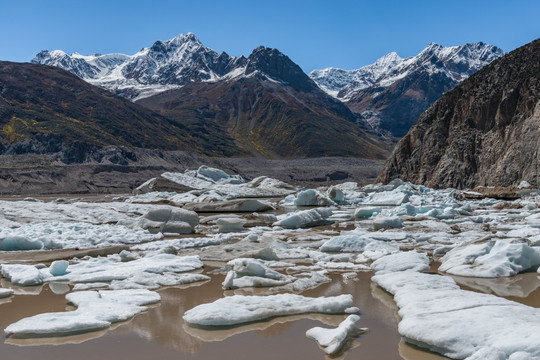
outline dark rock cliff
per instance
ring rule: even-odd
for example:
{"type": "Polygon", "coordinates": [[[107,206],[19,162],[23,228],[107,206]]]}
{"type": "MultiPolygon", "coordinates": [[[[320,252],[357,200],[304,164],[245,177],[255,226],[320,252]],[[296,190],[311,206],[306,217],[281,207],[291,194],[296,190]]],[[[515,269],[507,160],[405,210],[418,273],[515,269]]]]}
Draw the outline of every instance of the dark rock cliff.
{"type": "Polygon", "coordinates": [[[396,178],[438,188],[448,187],[467,188],[478,186],[508,186],[524,180],[535,186],[540,186],[539,178],[540,168],[540,38],[508,54],[482,69],[459,86],[446,94],[420,116],[418,122],[397,144],[391,156],[387,161],[379,178],[384,183],[396,178]]]}

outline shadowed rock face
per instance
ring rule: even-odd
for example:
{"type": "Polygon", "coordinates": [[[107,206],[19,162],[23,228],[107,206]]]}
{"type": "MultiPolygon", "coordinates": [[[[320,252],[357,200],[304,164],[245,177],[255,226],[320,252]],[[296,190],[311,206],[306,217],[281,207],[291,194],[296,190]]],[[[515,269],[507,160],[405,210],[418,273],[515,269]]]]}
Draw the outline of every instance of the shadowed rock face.
{"type": "Polygon", "coordinates": [[[491,63],[443,97],[421,115],[417,123],[397,145],[384,167],[378,180],[388,182],[396,178],[433,187],[451,187],[462,188],[478,186],[509,186],[525,180],[534,186],[539,186],[540,118],[540,40],[536,40],[491,63]]]}
{"type": "Polygon", "coordinates": [[[356,116],[343,104],[325,93],[293,62],[286,56],[275,49],[259,47],[248,57],[244,75],[213,82],[195,82],[178,89],[172,90],[139,100],[135,102],[186,126],[195,126],[192,124],[211,124],[223,128],[223,133],[234,139],[237,146],[254,156],[272,158],[294,158],[336,156],[359,157],[369,159],[385,159],[388,153],[385,143],[359,126],[356,116]]]}
{"type": "MultiPolygon", "coordinates": [[[[235,155],[243,153],[234,145],[233,140],[224,135],[215,125],[211,124],[195,127],[180,124],[133,103],[87,83],[69,72],[50,66],[24,63],[0,62],[0,153],[13,155],[30,153],[43,154],[63,152],[66,163],[80,163],[104,155],[95,153],[108,145],[147,148],[166,150],[189,150],[210,155],[235,155]]],[[[118,159],[115,163],[121,164],[124,160],[118,159]]]]}

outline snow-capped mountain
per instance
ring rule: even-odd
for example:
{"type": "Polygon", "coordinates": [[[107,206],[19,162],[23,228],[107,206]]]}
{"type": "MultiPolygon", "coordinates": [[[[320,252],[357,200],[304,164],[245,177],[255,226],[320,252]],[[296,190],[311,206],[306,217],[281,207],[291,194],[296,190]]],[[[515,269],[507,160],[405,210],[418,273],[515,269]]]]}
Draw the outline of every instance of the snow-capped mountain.
{"type": "Polygon", "coordinates": [[[325,92],[345,102],[351,110],[361,114],[373,127],[388,131],[395,136],[403,136],[416,121],[419,115],[424,111],[445,92],[453,88],[478,70],[505,54],[502,49],[480,42],[461,46],[445,47],[432,43],[416,56],[404,59],[400,58],[396,53],[387,54],[372,64],[356,70],[346,70],[331,68],[313,71],[309,75],[325,92]]]}
{"type": "Polygon", "coordinates": [[[69,55],[60,50],[49,51],[45,50],[39,53],[31,62],[35,63],[55,66],[71,72],[83,79],[95,85],[105,88],[131,100],[146,97],[173,88],[177,88],[192,82],[205,81],[215,81],[239,67],[244,67],[246,63],[246,58],[230,56],[224,52],[220,54],[209,48],[203,46],[193,33],[178,36],[166,41],[157,41],[150,47],[142,49],[134,55],[114,54],[96,54],[85,56],[75,53],[69,55]]]}
{"type": "Polygon", "coordinates": [[[279,50],[260,46],[247,57],[232,57],[225,53],[220,54],[203,46],[192,33],[164,41],[159,41],[131,56],[117,54],[84,56],[77,54],[68,55],[61,51],[42,51],[31,62],[60,67],[73,73],[90,83],[114,92],[162,115],[173,122],[198,133],[207,134],[212,141],[212,150],[216,155],[241,153],[269,157],[357,156],[367,158],[384,159],[388,153],[387,148],[347,106],[324,92],[317,85],[299,66],[279,50]],[[227,153],[219,151],[227,147],[233,149],[227,153]],[[234,144],[223,142],[229,139],[234,140],[234,144]]]}
{"type": "Polygon", "coordinates": [[[347,100],[356,92],[372,86],[386,87],[418,70],[424,70],[430,73],[442,72],[455,81],[460,82],[497,58],[506,53],[495,46],[480,42],[467,44],[461,46],[445,47],[431,42],[422,52],[415,56],[404,59],[399,57],[397,53],[392,52],[380,58],[374,63],[355,70],[346,70],[335,68],[329,68],[312,71],[309,75],[322,89],[331,95],[343,100],[347,100]]]}
{"type": "Polygon", "coordinates": [[[320,89],[343,102],[360,117],[360,123],[368,122],[373,128],[397,136],[404,135],[422,112],[426,109],[445,92],[451,89],[478,70],[505,53],[495,46],[480,43],[449,47],[444,47],[433,43],[416,56],[404,59],[393,52],[381,58],[374,63],[356,70],[345,70],[333,68],[313,71],[308,77],[301,68],[276,49],[261,47],[255,49],[249,57],[233,57],[224,52],[218,53],[202,44],[193,33],[189,33],[164,41],[156,41],[151,47],[143,48],[134,55],[114,54],[95,54],[86,56],[76,53],[69,55],[60,50],[42,51],[33,59],[33,63],[56,66],[69,71],[90,83],[106,89],[133,101],[138,100],[195,83],[214,83],[256,77],[290,86],[299,91],[308,92],[320,89]]]}

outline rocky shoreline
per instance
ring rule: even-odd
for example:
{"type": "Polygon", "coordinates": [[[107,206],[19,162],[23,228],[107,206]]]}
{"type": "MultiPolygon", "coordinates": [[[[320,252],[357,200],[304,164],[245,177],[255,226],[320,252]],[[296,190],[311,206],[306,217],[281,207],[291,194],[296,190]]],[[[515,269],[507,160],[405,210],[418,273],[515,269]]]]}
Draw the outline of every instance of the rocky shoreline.
{"type": "Polygon", "coordinates": [[[353,181],[362,185],[374,182],[382,167],[382,161],[342,157],[309,158],[289,160],[254,158],[227,158],[207,157],[184,151],[165,151],[142,149],[129,149],[118,147],[108,147],[100,150],[96,156],[87,156],[70,163],[64,163],[62,153],[42,154],[0,155],[0,195],[7,195],[87,194],[112,194],[128,193],[148,179],[167,171],[180,172],[198,167],[205,164],[223,169],[228,172],[241,175],[245,180],[264,175],[296,185],[328,185],[338,182],[353,181]]]}

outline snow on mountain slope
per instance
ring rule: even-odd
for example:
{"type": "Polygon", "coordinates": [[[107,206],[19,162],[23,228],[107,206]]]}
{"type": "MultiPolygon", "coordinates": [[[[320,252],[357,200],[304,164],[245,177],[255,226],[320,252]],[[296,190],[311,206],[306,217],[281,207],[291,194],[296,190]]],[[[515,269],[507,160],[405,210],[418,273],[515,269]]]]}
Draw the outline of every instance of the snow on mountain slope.
{"type": "Polygon", "coordinates": [[[204,81],[214,81],[236,69],[245,65],[246,61],[244,57],[232,57],[224,52],[220,54],[209,48],[203,46],[194,34],[180,35],[167,41],[157,41],[150,47],[142,49],[134,55],[114,54],[97,54],[86,56],[76,53],[69,55],[60,50],[49,51],[45,50],[39,53],[31,62],[59,67],[70,72],[95,85],[105,88],[129,99],[133,100],[149,96],[170,89],[180,87],[191,82],[204,81]]]}
{"type": "Polygon", "coordinates": [[[309,75],[321,88],[329,94],[345,101],[349,100],[356,92],[373,86],[378,87],[387,87],[416,71],[425,71],[430,74],[442,72],[455,81],[460,82],[497,58],[504,55],[504,51],[494,46],[479,42],[460,46],[446,47],[433,43],[429,44],[422,52],[413,57],[402,59],[394,51],[380,58],[373,64],[365,66],[356,70],[345,70],[334,68],[329,68],[312,71],[309,75]]]}

